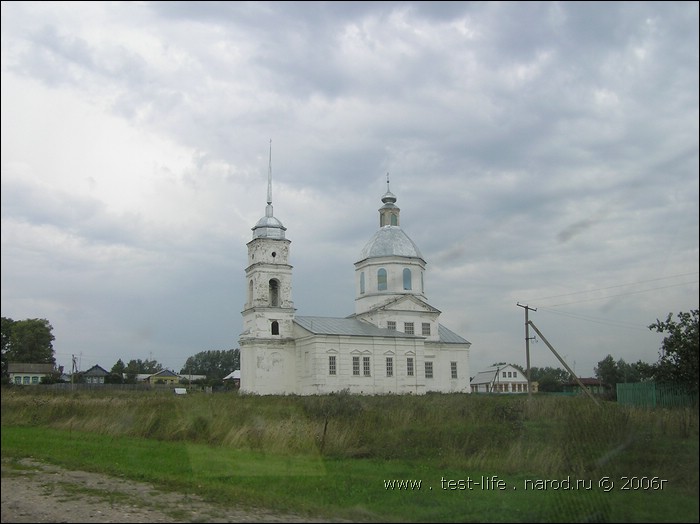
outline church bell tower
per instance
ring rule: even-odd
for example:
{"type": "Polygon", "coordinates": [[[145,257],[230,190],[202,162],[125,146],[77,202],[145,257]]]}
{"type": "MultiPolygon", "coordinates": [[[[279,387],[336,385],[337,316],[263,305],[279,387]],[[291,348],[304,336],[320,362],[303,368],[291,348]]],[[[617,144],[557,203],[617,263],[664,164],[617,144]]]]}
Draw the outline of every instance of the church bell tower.
{"type": "Polygon", "coordinates": [[[295,311],[292,300],[292,266],[288,263],[290,240],[285,238],[286,227],[273,215],[272,192],[271,145],[268,175],[267,205],[265,214],[252,229],[254,238],[247,244],[248,252],[248,265],[245,271],[247,296],[243,312],[243,332],[241,336],[241,345],[247,340],[253,339],[260,342],[266,339],[273,342],[291,338],[295,311]]]}

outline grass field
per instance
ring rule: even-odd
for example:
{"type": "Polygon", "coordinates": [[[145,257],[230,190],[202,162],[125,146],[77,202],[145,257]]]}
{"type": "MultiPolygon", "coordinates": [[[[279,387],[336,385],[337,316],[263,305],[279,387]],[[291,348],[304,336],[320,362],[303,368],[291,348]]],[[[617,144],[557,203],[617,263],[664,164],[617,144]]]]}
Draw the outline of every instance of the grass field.
{"type": "Polygon", "coordinates": [[[614,403],[594,404],[585,398],[494,396],[428,394],[424,396],[361,396],[348,395],[264,397],[230,393],[175,396],[163,393],[103,391],[74,393],[32,388],[10,388],[2,390],[2,457],[7,459],[30,456],[69,468],[95,471],[154,483],[175,490],[184,490],[224,504],[254,505],[362,521],[445,522],[698,522],[698,409],[654,410],[626,409],[614,403]]]}

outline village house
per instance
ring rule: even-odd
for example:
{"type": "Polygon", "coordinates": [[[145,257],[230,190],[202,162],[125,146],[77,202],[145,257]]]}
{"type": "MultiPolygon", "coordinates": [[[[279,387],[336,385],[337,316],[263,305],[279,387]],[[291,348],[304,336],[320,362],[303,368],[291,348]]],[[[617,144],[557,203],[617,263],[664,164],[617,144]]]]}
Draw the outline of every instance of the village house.
{"type": "Polygon", "coordinates": [[[10,362],[8,365],[9,382],[16,385],[36,385],[40,384],[43,378],[51,376],[58,373],[54,364],[38,363],[18,363],[10,362]]]}
{"type": "Polygon", "coordinates": [[[81,373],[83,381],[88,384],[105,384],[105,377],[110,373],[97,364],[86,371],[81,373]]]}
{"type": "MultiPolygon", "coordinates": [[[[527,376],[519,369],[509,364],[501,364],[492,366],[476,374],[470,382],[471,389],[471,393],[528,393],[528,385],[527,376]]],[[[538,392],[537,382],[531,382],[531,392],[534,393],[538,392]]]]}

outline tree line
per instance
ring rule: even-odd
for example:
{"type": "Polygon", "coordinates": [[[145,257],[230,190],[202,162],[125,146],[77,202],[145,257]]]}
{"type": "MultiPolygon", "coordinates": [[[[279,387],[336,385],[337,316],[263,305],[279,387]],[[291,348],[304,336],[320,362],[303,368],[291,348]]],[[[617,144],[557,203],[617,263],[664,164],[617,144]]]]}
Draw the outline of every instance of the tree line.
{"type": "MultiPolygon", "coordinates": [[[[0,323],[1,344],[0,363],[3,384],[9,381],[8,362],[51,364],[56,368],[53,328],[47,319],[29,319],[17,321],[3,316],[0,323]]],[[[208,386],[219,383],[232,371],[240,368],[240,350],[236,349],[203,351],[189,357],[178,374],[206,376],[206,380],[198,382],[206,382],[208,386]]],[[[126,363],[119,358],[109,371],[105,379],[105,383],[136,383],[139,374],[154,374],[165,369],[163,365],[155,360],[132,359],[126,363]]],[[[60,381],[60,375],[64,372],[62,368],[57,368],[54,376],[44,381],[60,381]]],[[[81,381],[82,369],[73,380],[81,381]]]]}
{"type": "MultiPolygon", "coordinates": [[[[652,364],[641,361],[630,363],[621,358],[616,360],[610,353],[598,363],[594,370],[595,376],[614,398],[616,384],[652,381],[662,384],[671,384],[680,386],[690,393],[698,393],[700,338],[698,327],[699,319],[699,309],[678,313],[675,319],[670,312],[664,321],[657,319],[655,323],[648,326],[650,330],[666,334],[659,352],[658,360],[652,364]]],[[[561,392],[566,384],[574,380],[566,369],[550,367],[530,367],[530,380],[538,383],[539,392],[561,392]]],[[[522,366],[512,364],[525,375],[526,371],[522,366]]]]}
{"type": "Polygon", "coordinates": [[[648,326],[649,330],[667,334],[662,341],[657,362],[650,364],[639,361],[633,364],[628,364],[622,359],[615,361],[611,354],[599,362],[595,370],[597,378],[605,385],[611,388],[611,395],[615,396],[615,385],[619,383],[630,383],[646,381],[653,381],[660,384],[669,384],[680,386],[690,394],[698,394],[699,387],[699,358],[700,350],[699,309],[678,313],[675,320],[670,312],[664,321],[657,319],[655,323],[648,326]]]}
{"type": "MultiPolygon", "coordinates": [[[[664,321],[658,319],[647,328],[666,335],[662,342],[657,362],[653,364],[642,362],[628,363],[621,359],[615,360],[609,353],[595,368],[596,377],[613,392],[617,383],[651,381],[681,386],[690,393],[698,393],[700,339],[698,326],[699,320],[699,310],[695,309],[688,312],[680,312],[675,317],[670,312],[664,321]]],[[[8,380],[8,362],[56,364],[54,353],[52,327],[48,320],[35,318],[18,321],[2,316],[0,327],[2,345],[0,359],[3,383],[8,380]]],[[[205,375],[209,381],[220,381],[233,370],[240,369],[240,349],[202,351],[188,358],[179,375],[205,375]]],[[[133,359],[126,364],[119,358],[105,379],[111,382],[135,382],[138,374],[152,374],[164,370],[163,366],[155,360],[133,359]]],[[[564,369],[548,367],[543,368],[531,367],[530,380],[539,382],[539,391],[561,391],[565,383],[573,379],[564,369]]]]}

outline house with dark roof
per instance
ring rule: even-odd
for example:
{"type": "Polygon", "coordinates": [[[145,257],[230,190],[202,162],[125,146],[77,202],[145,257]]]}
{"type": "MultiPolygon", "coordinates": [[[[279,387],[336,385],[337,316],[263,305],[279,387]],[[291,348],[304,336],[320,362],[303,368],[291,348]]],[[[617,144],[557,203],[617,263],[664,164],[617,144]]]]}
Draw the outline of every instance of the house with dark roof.
{"type": "Polygon", "coordinates": [[[84,382],[88,384],[105,384],[105,377],[110,373],[97,364],[81,374],[84,382]]]}
{"type": "Polygon", "coordinates": [[[57,372],[54,364],[40,363],[18,363],[10,362],[8,365],[9,382],[16,385],[37,385],[41,383],[42,378],[51,376],[57,372]]]}
{"type": "Polygon", "coordinates": [[[146,378],[146,382],[153,384],[163,384],[174,385],[180,383],[180,375],[177,374],[170,370],[165,369],[158,372],[150,375],[146,378]]]}

